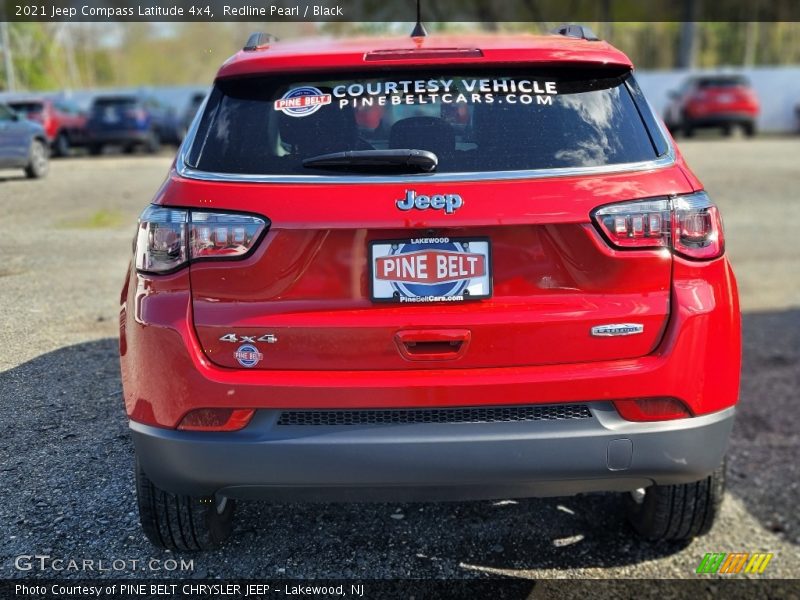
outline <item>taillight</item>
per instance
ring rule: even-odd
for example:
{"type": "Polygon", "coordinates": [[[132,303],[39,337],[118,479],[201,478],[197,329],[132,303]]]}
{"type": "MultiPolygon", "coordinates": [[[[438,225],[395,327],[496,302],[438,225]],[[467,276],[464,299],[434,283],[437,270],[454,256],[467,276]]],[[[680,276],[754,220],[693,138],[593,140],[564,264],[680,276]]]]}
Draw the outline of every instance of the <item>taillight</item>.
{"type": "Polygon", "coordinates": [[[676,197],[672,199],[672,223],[673,247],[676,252],[689,258],[698,259],[712,259],[721,255],[724,251],[724,239],[722,222],[718,209],[710,200],[706,194],[701,192],[697,194],[676,197]]]}
{"type": "Polygon", "coordinates": [[[692,417],[691,413],[682,402],[675,398],[667,397],[655,398],[646,398],[622,400],[615,400],[614,404],[621,417],[627,420],[640,422],[645,421],[653,421],[668,420],[692,417]]]}
{"type": "Polygon", "coordinates": [[[668,248],[681,255],[693,259],[714,259],[724,252],[724,241],[722,224],[718,209],[704,192],[694,194],[658,199],[624,202],[602,207],[593,212],[594,220],[599,229],[613,246],[625,249],[668,248]]]}
{"type": "Polygon", "coordinates": [[[478,58],[483,56],[482,50],[475,48],[403,48],[397,49],[375,50],[364,54],[364,61],[412,60],[437,59],[478,58]]]}
{"type": "Polygon", "coordinates": [[[147,114],[144,109],[140,108],[135,108],[133,109],[128,109],[124,111],[125,116],[135,121],[140,124],[145,122],[147,119],[147,114]]]}
{"type": "Polygon", "coordinates": [[[249,252],[263,231],[266,224],[264,219],[247,215],[192,211],[190,215],[191,219],[189,244],[190,244],[190,258],[229,258],[241,256],[249,252]]]}
{"type": "Polygon", "coordinates": [[[134,250],[135,256],[135,263],[137,270],[159,273],[171,271],[181,267],[188,262],[187,237],[187,226],[188,216],[187,211],[163,208],[150,205],[140,216],[134,250]]]}
{"type": "Polygon", "coordinates": [[[603,232],[613,245],[624,248],[641,248],[664,247],[669,246],[670,216],[669,199],[625,202],[602,207],[594,212],[595,221],[603,232]]]}
{"type": "Polygon", "coordinates": [[[235,431],[244,428],[250,421],[255,411],[250,409],[208,408],[203,408],[190,411],[183,418],[178,427],[179,430],[201,431],[235,431]]]}
{"type": "Polygon", "coordinates": [[[193,260],[212,259],[229,259],[242,257],[252,250],[267,227],[267,220],[250,215],[176,209],[151,205],[141,214],[134,249],[136,270],[153,273],[164,273],[173,271],[184,266],[193,260]]]}

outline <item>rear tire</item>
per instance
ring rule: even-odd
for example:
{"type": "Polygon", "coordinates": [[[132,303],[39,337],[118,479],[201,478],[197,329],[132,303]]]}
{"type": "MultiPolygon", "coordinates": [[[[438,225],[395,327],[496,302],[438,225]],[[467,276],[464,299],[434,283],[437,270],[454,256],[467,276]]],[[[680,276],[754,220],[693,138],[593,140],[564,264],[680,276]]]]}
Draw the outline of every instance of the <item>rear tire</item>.
{"type": "Polygon", "coordinates": [[[145,149],[147,153],[151,154],[155,154],[159,152],[161,147],[161,140],[158,132],[154,130],[151,134],[145,145],[145,149]]]}
{"type": "Polygon", "coordinates": [[[92,144],[88,146],[89,152],[89,154],[93,156],[98,156],[102,154],[103,150],[103,146],[99,144],[92,144]]]}
{"type": "Polygon", "coordinates": [[[232,520],[236,502],[228,498],[219,503],[214,497],[200,498],[166,492],[158,487],[146,476],[137,460],[136,467],[136,490],[141,525],[147,537],[153,545],[171,550],[190,551],[207,550],[217,547],[230,536],[232,529],[232,520]]]}
{"type": "Polygon", "coordinates": [[[49,168],[49,151],[47,146],[42,140],[34,139],[31,143],[29,154],[29,161],[25,169],[26,176],[31,179],[37,179],[45,177],[49,168]]]}
{"type": "Polygon", "coordinates": [[[755,136],[757,132],[757,129],[755,123],[745,123],[743,126],[743,130],[746,137],[751,138],[755,136]]]}
{"type": "Polygon", "coordinates": [[[626,499],[627,519],[639,534],[651,540],[689,540],[709,532],[719,512],[725,489],[725,462],[705,479],[693,483],[661,486],[655,485],[644,489],[644,496],[637,498],[637,493],[631,493],[626,499]]]}
{"type": "Polygon", "coordinates": [[[68,135],[64,132],[58,133],[58,135],[53,145],[54,155],[58,157],[65,157],[70,154],[71,146],[70,141],[68,135]]]}

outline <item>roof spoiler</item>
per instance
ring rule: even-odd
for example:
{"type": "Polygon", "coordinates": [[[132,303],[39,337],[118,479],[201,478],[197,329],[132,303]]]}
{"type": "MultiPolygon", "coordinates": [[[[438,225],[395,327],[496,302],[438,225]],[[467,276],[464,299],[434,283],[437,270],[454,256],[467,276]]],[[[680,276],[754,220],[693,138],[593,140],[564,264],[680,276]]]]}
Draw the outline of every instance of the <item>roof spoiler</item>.
{"type": "Polygon", "coordinates": [[[592,29],[586,26],[573,24],[563,24],[550,31],[553,34],[560,35],[576,39],[582,39],[588,41],[600,41],[600,38],[594,33],[592,29]]]}
{"type": "Polygon", "coordinates": [[[249,36],[246,43],[242,49],[247,52],[267,48],[270,43],[279,41],[277,37],[271,34],[262,32],[256,32],[249,36]]]}

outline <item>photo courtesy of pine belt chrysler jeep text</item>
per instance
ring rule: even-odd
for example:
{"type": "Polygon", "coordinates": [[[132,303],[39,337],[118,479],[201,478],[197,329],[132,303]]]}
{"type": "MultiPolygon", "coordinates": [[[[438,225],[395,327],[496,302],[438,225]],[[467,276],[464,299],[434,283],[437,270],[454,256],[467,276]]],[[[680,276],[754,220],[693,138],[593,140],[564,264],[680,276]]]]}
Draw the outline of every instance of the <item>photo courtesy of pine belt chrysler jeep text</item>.
{"type": "Polygon", "coordinates": [[[581,26],[565,26],[553,34],[535,36],[421,37],[283,43],[260,33],[221,67],[164,183],[139,219],[130,268],[121,296],[120,349],[125,404],[135,445],[137,494],[143,530],[155,545],[182,550],[210,549],[230,535],[235,501],[251,499],[282,501],[476,500],[617,492],[634,531],[653,539],[688,539],[710,530],[724,493],[724,459],[739,391],[740,318],[735,279],[725,253],[721,216],[639,89],[628,57],[581,26]]]}

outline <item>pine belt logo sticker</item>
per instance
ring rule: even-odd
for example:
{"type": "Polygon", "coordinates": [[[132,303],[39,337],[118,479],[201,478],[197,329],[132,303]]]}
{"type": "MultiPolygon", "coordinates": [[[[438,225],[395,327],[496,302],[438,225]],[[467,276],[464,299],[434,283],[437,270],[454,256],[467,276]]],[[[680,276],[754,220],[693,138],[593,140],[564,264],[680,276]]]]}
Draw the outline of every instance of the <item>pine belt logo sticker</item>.
{"type": "Polygon", "coordinates": [[[281,98],[275,101],[273,109],[281,111],[285,114],[292,117],[303,117],[308,116],[318,111],[322,106],[330,104],[332,99],[331,94],[326,94],[316,87],[310,86],[305,86],[291,89],[281,98]]]}
{"type": "Polygon", "coordinates": [[[766,570],[767,566],[773,557],[774,553],[706,553],[696,570],[696,574],[738,574],[742,573],[761,574],[766,570]]]}
{"type": "Polygon", "coordinates": [[[234,358],[238,361],[240,365],[247,368],[251,368],[257,365],[264,357],[262,353],[254,346],[250,344],[243,344],[234,353],[234,358]]]}

